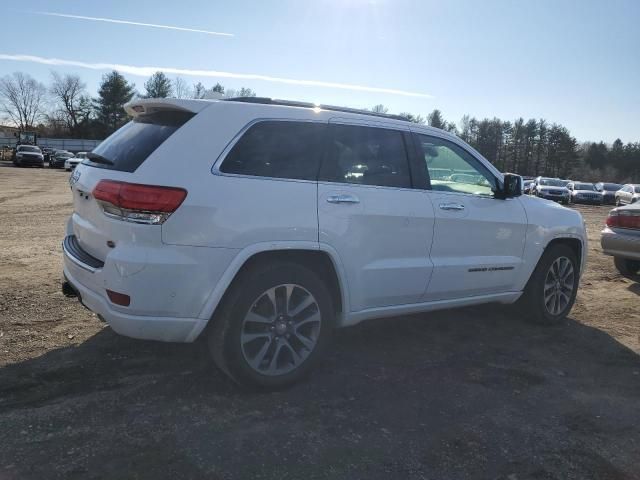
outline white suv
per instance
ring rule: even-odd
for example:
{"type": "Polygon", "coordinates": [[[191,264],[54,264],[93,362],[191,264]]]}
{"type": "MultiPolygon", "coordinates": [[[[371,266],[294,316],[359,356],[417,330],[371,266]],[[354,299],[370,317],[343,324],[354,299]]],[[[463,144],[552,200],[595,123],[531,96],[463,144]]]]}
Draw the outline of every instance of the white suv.
{"type": "Polygon", "coordinates": [[[588,245],[581,215],[554,203],[520,194],[519,176],[501,174],[484,158],[458,138],[443,131],[383,115],[323,106],[256,98],[213,101],[163,99],[136,100],[125,107],[134,119],[99,145],[70,177],[74,207],[64,242],[64,290],[108,322],[117,333],[137,338],[190,343],[204,335],[217,365],[240,384],[276,389],[300,378],[317,363],[334,327],[350,326],[367,319],[493,302],[508,304],[521,299],[521,313],[543,323],[559,322],[569,313],[575,298],[588,245]]]}

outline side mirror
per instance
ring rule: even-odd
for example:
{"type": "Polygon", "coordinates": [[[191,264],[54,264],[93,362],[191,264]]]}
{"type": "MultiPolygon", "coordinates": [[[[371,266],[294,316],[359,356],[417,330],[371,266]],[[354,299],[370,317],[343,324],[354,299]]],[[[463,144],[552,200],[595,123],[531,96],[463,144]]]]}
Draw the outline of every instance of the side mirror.
{"type": "Polygon", "coordinates": [[[504,199],[516,197],[522,195],[522,177],[515,174],[505,173],[504,176],[503,187],[495,192],[495,197],[500,199],[504,199]]]}

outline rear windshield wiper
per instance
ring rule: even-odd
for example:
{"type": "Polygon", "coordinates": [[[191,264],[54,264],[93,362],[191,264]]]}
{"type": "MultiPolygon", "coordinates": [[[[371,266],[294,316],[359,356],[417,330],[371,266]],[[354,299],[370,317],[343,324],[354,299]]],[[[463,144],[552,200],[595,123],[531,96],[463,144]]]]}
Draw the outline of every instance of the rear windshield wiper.
{"type": "Polygon", "coordinates": [[[92,162],[110,165],[114,165],[114,162],[98,154],[92,152],[88,152],[87,156],[92,162]]]}

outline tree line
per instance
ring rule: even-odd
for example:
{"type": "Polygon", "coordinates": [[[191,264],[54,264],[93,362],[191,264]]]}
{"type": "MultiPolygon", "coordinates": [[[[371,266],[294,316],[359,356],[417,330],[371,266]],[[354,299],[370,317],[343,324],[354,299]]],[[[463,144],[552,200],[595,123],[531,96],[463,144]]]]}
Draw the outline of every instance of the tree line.
{"type": "MultiPolygon", "coordinates": [[[[20,71],[0,79],[0,111],[7,120],[22,130],[37,130],[40,135],[56,137],[67,136],[98,139],[105,138],[129,120],[122,106],[134,98],[191,98],[200,99],[242,96],[257,96],[250,88],[231,89],[218,83],[208,88],[200,82],[190,85],[180,77],[171,79],[162,72],[156,72],[144,83],[142,93],[116,70],[103,75],[96,97],[90,96],[84,83],[78,75],[53,73],[48,87],[20,71]]],[[[588,181],[640,182],[640,142],[623,143],[619,138],[609,145],[601,141],[580,144],[565,126],[542,119],[528,119],[502,120],[497,117],[480,119],[466,115],[457,123],[445,120],[441,111],[436,109],[426,116],[403,112],[399,115],[407,120],[445,130],[457,135],[476,149],[501,171],[508,171],[530,176],[573,177],[588,181]]],[[[379,103],[370,109],[375,113],[389,113],[387,107],[379,103]]]]}
{"type": "Polygon", "coordinates": [[[95,98],[89,95],[86,85],[78,75],[51,72],[51,81],[48,86],[21,72],[16,72],[0,79],[0,113],[4,116],[3,120],[22,130],[36,130],[41,136],[98,139],[105,138],[126,123],[130,119],[122,107],[134,98],[194,98],[199,99],[242,96],[256,96],[250,88],[241,88],[237,90],[226,88],[218,82],[208,89],[200,82],[190,86],[184,79],[178,77],[172,80],[162,72],[156,72],[144,83],[142,92],[137,92],[136,86],[115,70],[103,75],[95,98]]]}

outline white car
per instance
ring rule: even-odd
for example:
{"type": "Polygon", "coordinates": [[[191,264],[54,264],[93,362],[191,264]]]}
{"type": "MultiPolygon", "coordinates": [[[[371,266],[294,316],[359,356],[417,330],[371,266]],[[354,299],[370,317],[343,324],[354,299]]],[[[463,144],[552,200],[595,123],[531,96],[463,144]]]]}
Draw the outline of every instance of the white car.
{"type": "Polygon", "coordinates": [[[539,177],[535,179],[535,185],[531,190],[533,195],[549,200],[560,202],[565,205],[569,203],[570,199],[570,192],[567,186],[569,182],[556,178],[539,177]]]}
{"type": "Polygon", "coordinates": [[[67,171],[71,171],[72,170],[80,163],[85,159],[87,158],[87,152],[79,152],[73,157],[68,158],[65,162],[64,167],[67,171]]]}
{"type": "Polygon", "coordinates": [[[217,365],[240,384],[276,389],[299,379],[318,361],[334,327],[347,327],[368,319],[495,302],[506,304],[521,300],[523,313],[542,324],[562,322],[572,307],[588,249],[584,223],[578,212],[521,194],[519,176],[499,173],[487,160],[453,134],[385,115],[309,104],[255,98],[216,101],[163,99],[136,100],[125,107],[133,120],[99,145],[70,177],[74,208],[63,244],[65,293],[76,296],[118,333],[136,338],[189,343],[204,335],[217,365]],[[430,177],[430,170],[476,173],[446,178],[430,177]]]}
{"type": "Polygon", "coordinates": [[[603,196],[602,192],[598,191],[593,183],[585,182],[569,182],[566,187],[570,193],[570,203],[580,203],[598,205],[603,205],[603,196]]]}

